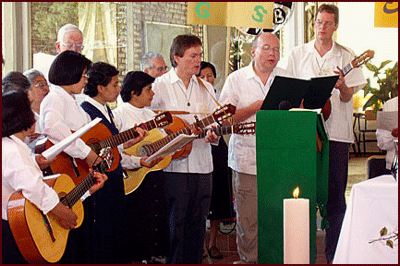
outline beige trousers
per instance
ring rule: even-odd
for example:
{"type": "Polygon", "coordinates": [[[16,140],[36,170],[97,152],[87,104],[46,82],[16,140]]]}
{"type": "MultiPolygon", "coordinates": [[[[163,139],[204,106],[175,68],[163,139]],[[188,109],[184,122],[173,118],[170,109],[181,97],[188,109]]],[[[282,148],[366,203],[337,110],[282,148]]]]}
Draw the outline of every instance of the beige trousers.
{"type": "Polygon", "coordinates": [[[257,209],[257,176],[233,171],[232,179],[236,205],[237,229],[237,238],[236,238],[238,253],[241,260],[248,263],[257,263],[258,255],[258,232],[257,209]]]}

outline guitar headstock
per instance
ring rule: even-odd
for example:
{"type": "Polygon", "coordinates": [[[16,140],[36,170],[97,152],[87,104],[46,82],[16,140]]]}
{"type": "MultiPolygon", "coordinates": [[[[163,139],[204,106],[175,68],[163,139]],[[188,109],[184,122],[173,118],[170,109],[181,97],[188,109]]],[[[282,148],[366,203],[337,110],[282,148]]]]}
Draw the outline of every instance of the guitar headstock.
{"type": "Polygon", "coordinates": [[[212,115],[215,121],[219,123],[227,119],[233,115],[235,114],[236,108],[234,105],[230,104],[226,104],[226,105],[218,107],[216,111],[214,111],[212,115]]]}
{"type": "Polygon", "coordinates": [[[157,127],[165,127],[173,122],[173,120],[172,116],[170,112],[166,111],[166,112],[161,113],[157,115],[154,119],[154,123],[155,122],[157,127]]]}
{"type": "Polygon", "coordinates": [[[359,56],[352,60],[351,63],[353,68],[355,68],[359,67],[367,62],[374,57],[374,53],[376,53],[372,50],[367,50],[359,56]]]}
{"type": "Polygon", "coordinates": [[[109,147],[107,147],[100,150],[99,156],[102,160],[102,161],[99,165],[98,163],[97,170],[101,173],[103,173],[107,171],[111,166],[113,162],[114,158],[112,151],[113,150],[109,147]]]}
{"type": "Polygon", "coordinates": [[[247,134],[255,134],[255,129],[256,123],[254,122],[245,122],[247,123],[242,123],[234,125],[233,126],[233,133],[238,134],[246,135],[247,134]]]}

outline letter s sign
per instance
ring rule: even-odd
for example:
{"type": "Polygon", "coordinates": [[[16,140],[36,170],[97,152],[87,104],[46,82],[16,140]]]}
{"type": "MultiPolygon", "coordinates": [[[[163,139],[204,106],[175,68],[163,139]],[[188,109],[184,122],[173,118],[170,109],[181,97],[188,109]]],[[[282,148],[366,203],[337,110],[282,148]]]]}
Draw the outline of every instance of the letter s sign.
{"type": "Polygon", "coordinates": [[[211,8],[211,5],[207,2],[199,2],[196,6],[195,11],[198,16],[199,17],[205,19],[210,17],[210,14],[208,10],[203,6],[207,6],[207,8],[211,8]]]}

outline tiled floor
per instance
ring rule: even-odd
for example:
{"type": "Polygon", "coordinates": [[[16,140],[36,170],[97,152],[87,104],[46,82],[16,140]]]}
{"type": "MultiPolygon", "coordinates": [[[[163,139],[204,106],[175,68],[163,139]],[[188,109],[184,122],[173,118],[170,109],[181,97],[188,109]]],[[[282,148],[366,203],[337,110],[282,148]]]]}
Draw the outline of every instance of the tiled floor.
{"type": "MultiPolygon", "coordinates": [[[[236,231],[234,231],[227,235],[219,234],[217,238],[217,245],[220,249],[224,257],[221,259],[212,259],[207,257],[203,259],[203,264],[231,264],[235,261],[240,260],[236,250],[236,231]]],[[[350,157],[349,167],[348,184],[346,191],[346,201],[350,194],[351,188],[353,184],[360,182],[365,180],[365,162],[369,155],[362,157],[356,157],[352,154],[350,157]]],[[[316,246],[317,244],[317,255],[316,264],[326,264],[324,253],[324,245],[325,231],[318,230],[317,233],[316,246]]],[[[209,236],[207,231],[206,240],[208,240],[209,236]]]]}

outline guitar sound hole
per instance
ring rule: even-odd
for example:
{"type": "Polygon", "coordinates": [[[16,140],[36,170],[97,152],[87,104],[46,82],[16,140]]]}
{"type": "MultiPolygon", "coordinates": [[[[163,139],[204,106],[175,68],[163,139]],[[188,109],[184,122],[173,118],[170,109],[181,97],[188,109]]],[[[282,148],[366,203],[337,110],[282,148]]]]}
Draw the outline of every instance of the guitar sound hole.
{"type": "Polygon", "coordinates": [[[149,146],[145,145],[141,147],[139,151],[139,156],[142,157],[147,157],[151,155],[151,152],[149,146]]]}

